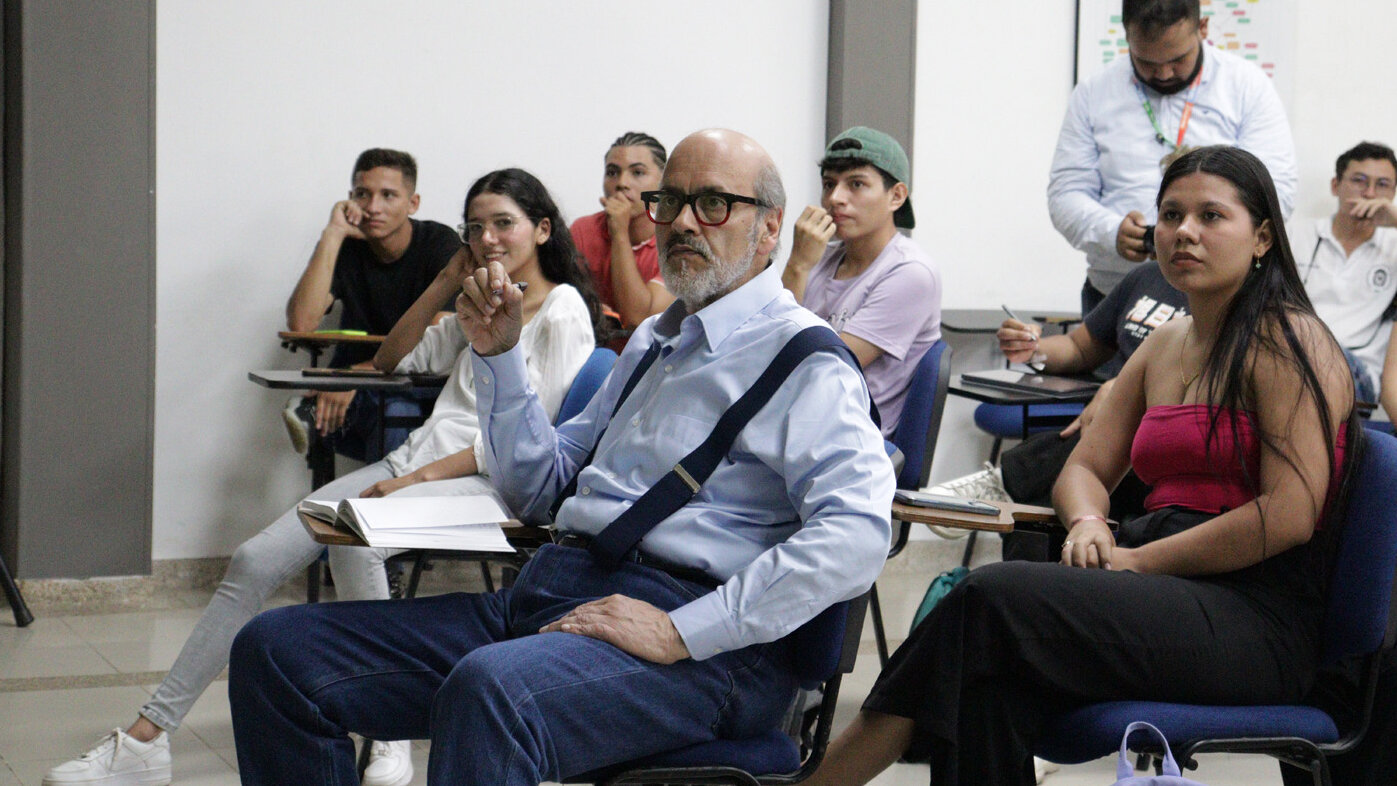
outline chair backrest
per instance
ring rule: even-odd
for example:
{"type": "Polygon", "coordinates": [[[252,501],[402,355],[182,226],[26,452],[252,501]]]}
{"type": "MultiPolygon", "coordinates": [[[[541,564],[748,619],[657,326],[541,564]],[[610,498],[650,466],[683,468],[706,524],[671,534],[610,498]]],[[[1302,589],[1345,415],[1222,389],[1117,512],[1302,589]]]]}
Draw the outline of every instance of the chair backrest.
{"type": "Polygon", "coordinates": [[[868,597],[867,593],[850,600],[834,604],[790,634],[788,641],[792,667],[799,683],[807,690],[812,690],[836,674],[851,672],[859,646],[868,597]]]}
{"type": "Polygon", "coordinates": [[[1392,643],[1396,618],[1392,606],[1394,579],[1397,575],[1397,505],[1393,504],[1392,495],[1397,486],[1397,437],[1366,430],[1366,442],[1352,487],[1347,514],[1330,583],[1324,635],[1326,664],[1350,655],[1373,653],[1386,643],[1392,643]]]}
{"type": "Polygon", "coordinates": [[[941,423],[950,377],[952,350],[944,340],[939,340],[928,348],[919,361],[913,374],[900,418],[891,440],[904,456],[905,462],[897,478],[897,487],[901,489],[919,489],[926,485],[941,423]]]}
{"type": "Polygon", "coordinates": [[[598,390],[617,360],[617,354],[609,348],[597,347],[591,354],[575,377],[560,407],[555,423],[563,423],[580,413],[598,390]]]}

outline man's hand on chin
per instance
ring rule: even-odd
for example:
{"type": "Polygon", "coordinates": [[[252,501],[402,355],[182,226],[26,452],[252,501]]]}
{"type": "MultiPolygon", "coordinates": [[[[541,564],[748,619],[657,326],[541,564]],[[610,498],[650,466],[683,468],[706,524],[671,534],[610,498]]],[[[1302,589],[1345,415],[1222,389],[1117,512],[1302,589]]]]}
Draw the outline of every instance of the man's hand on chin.
{"type": "Polygon", "coordinates": [[[667,613],[645,602],[620,595],[613,595],[605,598],[580,605],[558,620],[540,629],[540,633],[559,632],[577,634],[605,641],[632,655],[655,663],[670,664],[691,656],[667,613]]]}

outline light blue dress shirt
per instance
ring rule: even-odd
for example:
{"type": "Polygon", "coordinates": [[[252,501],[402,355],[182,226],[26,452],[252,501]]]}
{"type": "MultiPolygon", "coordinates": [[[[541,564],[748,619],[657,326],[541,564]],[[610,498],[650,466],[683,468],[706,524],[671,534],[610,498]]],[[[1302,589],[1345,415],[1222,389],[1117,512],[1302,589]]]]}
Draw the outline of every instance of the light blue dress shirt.
{"type": "MultiPolygon", "coordinates": [[[[881,570],[890,542],[890,508],[896,480],[879,431],[868,416],[869,395],[860,373],[842,355],[819,351],[804,361],[738,437],[731,451],[688,505],[652,529],[638,547],[646,554],[708,573],[725,584],[669,614],[690,652],[697,659],[782,637],[831,604],[865,592],[881,570]]],[[[595,536],[708,436],[720,415],[744,393],[791,336],[823,321],[798,305],[781,285],[779,267],[773,265],[733,292],[691,316],[680,301],[640,325],[602,388],[580,415],[554,429],[529,386],[522,357],[514,350],[490,357],[473,356],[485,449],[498,491],[519,516],[545,522],[552,503],[605,429],[593,463],[581,471],[575,495],[561,506],[556,523],[563,530],[595,536]],[[608,420],[623,386],[652,342],[661,343],[661,353],[607,427],[608,420]]]]}
{"type": "Polygon", "coordinates": [[[1047,195],[1052,223],[1074,248],[1087,252],[1088,278],[1096,289],[1107,294],[1136,264],[1116,254],[1116,234],[1126,214],[1138,209],[1150,225],[1156,222],[1155,198],[1162,179],[1160,160],[1172,150],[1186,102],[1195,102],[1183,144],[1193,147],[1222,144],[1238,146],[1256,155],[1267,167],[1275,184],[1283,214],[1290,216],[1297,180],[1294,144],[1285,112],[1272,82],[1259,67],[1231,53],[1204,46],[1204,63],[1199,86],[1166,96],[1144,86],[1137,90],[1129,56],[1118,58],[1103,71],[1074,88],[1062,125],[1052,164],[1047,195]],[[1140,100],[1143,91],[1170,144],[1161,144],[1140,100]]]}

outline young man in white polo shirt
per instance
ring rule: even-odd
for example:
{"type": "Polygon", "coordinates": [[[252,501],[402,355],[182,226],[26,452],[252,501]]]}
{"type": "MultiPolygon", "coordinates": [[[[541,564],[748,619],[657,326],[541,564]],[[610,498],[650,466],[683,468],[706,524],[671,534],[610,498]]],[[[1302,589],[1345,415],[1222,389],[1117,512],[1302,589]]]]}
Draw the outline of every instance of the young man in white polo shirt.
{"type": "Polygon", "coordinates": [[[1299,272],[1317,312],[1344,349],[1354,376],[1357,399],[1377,403],[1382,370],[1391,331],[1392,307],[1397,290],[1397,218],[1393,195],[1397,195],[1397,156],[1389,146],[1364,141],[1338,157],[1330,191],[1338,200],[1337,211],[1328,218],[1292,222],[1287,228],[1299,272]]]}

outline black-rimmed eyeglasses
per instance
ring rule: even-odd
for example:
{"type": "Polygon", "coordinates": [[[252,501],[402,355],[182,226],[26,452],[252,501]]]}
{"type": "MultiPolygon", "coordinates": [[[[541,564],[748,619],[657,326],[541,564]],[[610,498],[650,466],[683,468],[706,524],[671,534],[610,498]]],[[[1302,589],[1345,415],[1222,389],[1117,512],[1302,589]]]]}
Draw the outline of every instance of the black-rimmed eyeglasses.
{"type": "Polygon", "coordinates": [[[719,226],[728,221],[733,203],[751,204],[765,209],[771,206],[755,198],[725,192],[707,191],[690,194],[675,191],[657,190],[642,192],[640,196],[646,207],[649,218],[656,224],[669,224],[676,220],[686,205],[692,207],[696,221],[705,226],[719,226]]]}

